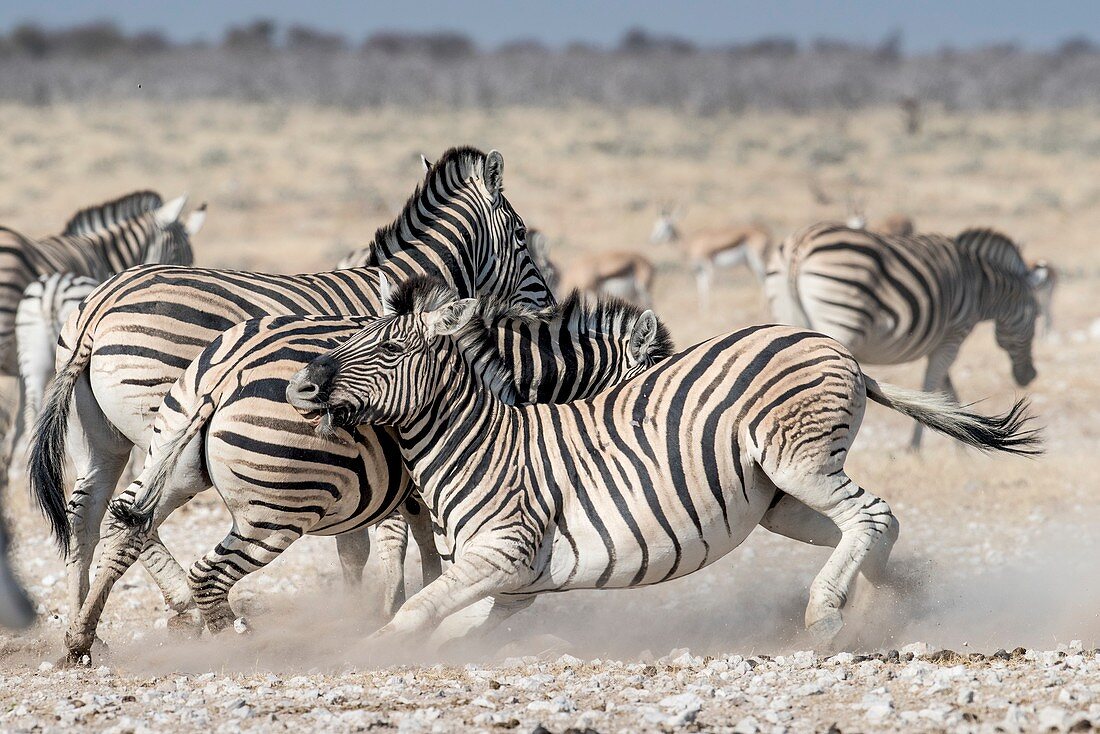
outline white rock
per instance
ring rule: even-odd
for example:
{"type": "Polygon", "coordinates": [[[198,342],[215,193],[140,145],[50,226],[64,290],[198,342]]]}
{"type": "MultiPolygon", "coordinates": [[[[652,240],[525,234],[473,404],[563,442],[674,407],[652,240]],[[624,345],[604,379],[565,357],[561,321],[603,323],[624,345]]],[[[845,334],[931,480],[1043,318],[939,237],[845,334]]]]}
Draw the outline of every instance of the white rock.
{"type": "Polygon", "coordinates": [[[932,652],[931,646],[929,644],[922,642],[915,642],[900,648],[899,653],[904,654],[910,653],[917,657],[928,654],[932,652]]]}
{"type": "Polygon", "coordinates": [[[536,701],[532,702],[527,705],[527,710],[532,711],[544,711],[550,713],[569,713],[575,711],[575,705],[568,697],[562,696],[558,696],[548,701],[536,701]]]}
{"type": "Polygon", "coordinates": [[[738,721],[733,730],[734,734],[756,734],[761,731],[761,728],[759,722],[755,717],[747,716],[738,721]]]}
{"type": "Polygon", "coordinates": [[[1038,711],[1038,730],[1043,732],[1053,729],[1060,731],[1066,729],[1068,715],[1065,709],[1054,706],[1047,706],[1038,711]]]}
{"type": "Polygon", "coordinates": [[[870,721],[876,723],[882,722],[893,715],[894,707],[892,703],[886,702],[882,702],[869,705],[866,710],[866,718],[870,721]]]}
{"type": "Polygon", "coordinates": [[[973,703],[976,695],[972,689],[966,688],[962,688],[959,692],[956,698],[956,703],[959,705],[965,705],[973,703]]]}

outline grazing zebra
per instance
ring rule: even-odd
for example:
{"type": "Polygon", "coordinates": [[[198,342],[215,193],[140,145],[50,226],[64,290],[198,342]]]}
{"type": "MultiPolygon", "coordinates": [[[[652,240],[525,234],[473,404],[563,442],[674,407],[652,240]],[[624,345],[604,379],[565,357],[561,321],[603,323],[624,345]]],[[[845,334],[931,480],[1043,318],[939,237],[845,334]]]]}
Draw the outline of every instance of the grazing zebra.
{"type": "MultiPolygon", "coordinates": [[[[159,195],[150,191],[140,191],[106,203],[81,210],[70,219],[62,234],[33,240],[9,228],[0,227],[0,282],[3,286],[0,296],[0,377],[16,377],[18,373],[16,311],[25,289],[39,277],[61,272],[103,280],[115,273],[141,263],[191,264],[192,254],[189,239],[201,226],[204,214],[199,210],[185,223],[179,219],[186,202],[186,196],[164,203],[159,195]]],[[[13,412],[6,409],[0,415],[0,487],[6,484],[8,465],[14,445],[13,412]]],[[[5,380],[0,393],[0,405],[13,406],[20,400],[14,380],[5,380]]]]}
{"type": "MultiPolygon", "coordinates": [[[[928,357],[923,390],[944,392],[958,401],[948,373],[964,340],[979,322],[993,320],[998,344],[1010,355],[1015,382],[1024,387],[1037,376],[1032,359],[1032,344],[1038,307],[1028,279],[1028,268],[1017,247],[1008,237],[989,229],[970,229],[952,239],[944,236],[883,237],[872,232],[826,223],[806,228],[782,242],[769,259],[765,285],[773,317],[782,322],[819,331],[840,341],[862,362],[873,364],[897,364],[928,357]]],[[[918,422],[911,441],[911,448],[919,447],[923,428],[918,422]]]]}
{"type": "MultiPolygon", "coordinates": [[[[137,557],[150,533],[174,510],[212,482],[234,516],[233,531],[191,569],[189,576],[194,598],[209,628],[216,632],[234,621],[227,598],[234,582],[265,565],[305,533],[362,539],[366,526],[377,523],[407,498],[411,486],[390,432],[369,427],[319,436],[286,400],[289,378],[306,362],[362,329],[370,318],[278,317],[243,322],[219,336],[186,370],[165,399],[155,421],[149,455],[141,475],[112,506],[113,524],[104,543],[106,550],[89,597],[66,637],[72,659],[80,660],[92,640],[98,616],[113,583],[137,557]]],[[[537,312],[504,306],[499,300],[480,301],[480,318],[490,336],[483,359],[505,361],[517,400],[561,402],[593,394],[644,370],[672,352],[670,338],[653,314],[613,300],[587,306],[575,293],[559,307],[537,312]]],[[[453,291],[434,282],[416,278],[399,287],[391,303],[400,310],[430,307],[436,302],[453,300],[453,291]]],[[[416,539],[436,560],[432,579],[440,574],[429,524],[413,522],[429,529],[416,539]]],[[[400,566],[385,566],[388,586],[400,581],[400,566]]],[[[386,600],[399,606],[401,600],[388,593],[386,600]]]]}
{"type": "MultiPolygon", "coordinates": [[[[134,444],[145,450],[159,404],[188,364],[224,330],[246,319],[285,314],[367,315],[380,313],[379,272],[398,282],[416,274],[431,274],[456,287],[462,295],[497,295],[544,307],[553,301],[525,246],[526,227],[503,194],[503,157],[494,150],[487,155],[471,148],[455,148],[436,162],[392,224],[379,230],[372,244],[371,267],[302,275],[275,275],[234,271],[159,266],[132,269],[107,281],[88,298],[77,319],[69,320],[59,343],[59,361],[69,358],[51,386],[33,439],[29,468],[31,486],[52,527],[67,564],[70,604],[74,618],[88,592],[88,574],[101,520],[134,444]],[[64,483],[66,440],[70,434],[83,436],[70,448],[78,479],[66,509],[64,483]]],[[[155,536],[141,559],[157,581],[171,609],[185,609],[192,599],[186,578],[155,536]]]]}
{"type": "Polygon", "coordinates": [[[968,412],[943,397],[894,387],[871,380],[844,346],[827,336],[787,326],[755,326],[707,340],[596,396],[564,404],[518,405],[506,364],[493,356],[484,331],[473,317],[477,302],[466,299],[426,305],[423,311],[379,319],[293,376],[287,398],[323,431],[362,424],[389,426],[438,532],[437,542],[454,562],[439,578],[409,599],[380,634],[405,637],[427,633],[444,617],[491,596],[491,601],[471,608],[460,622],[471,628],[495,624],[542,592],[647,585],[690,574],[728,553],[760,522],[793,537],[836,547],[811,587],[805,625],[821,640],[831,639],[842,626],[841,608],[857,571],[880,576],[898,525],[885,501],[856,484],[845,473],[845,462],[869,398],[975,447],[1017,453],[1035,453],[1038,436],[1026,429],[1026,404],[1022,401],[1002,417],[985,417],[968,412]]]}
{"type": "Polygon", "coordinates": [[[45,389],[55,373],[55,354],[58,338],[65,322],[100,282],[95,278],[67,273],[55,273],[40,278],[27,286],[17,309],[15,327],[20,378],[23,385],[23,426],[33,426],[40,411],[45,389]]]}

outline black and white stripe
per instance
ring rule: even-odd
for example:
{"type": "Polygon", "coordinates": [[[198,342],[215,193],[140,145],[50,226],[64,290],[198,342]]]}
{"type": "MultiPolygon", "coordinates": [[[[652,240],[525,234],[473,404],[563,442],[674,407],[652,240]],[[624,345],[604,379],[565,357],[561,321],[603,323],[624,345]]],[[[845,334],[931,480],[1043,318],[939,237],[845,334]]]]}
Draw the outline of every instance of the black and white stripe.
{"type": "Polygon", "coordinates": [[[40,411],[45,390],[54,375],[56,345],[65,321],[100,283],[96,278],[67,273],[55,273],[38,279],[27,286],[17,309],[15,325],[20,379],[22,384],[24,409],[23,418],[25,426],[33,426],[40,411]]]}
{"type": "MultiPolygon", "coordinates": [[[[241,577],[262,567],[303,534],[360,536],[407,500],[411,487],[391,433],[369,427],[318,435],[286,400],[289,378],[305,363],[359,331],[370,318],[277,317],[244,322],[224,333],[191,364],[165,398],[153,427],[153,438],[143,472],[112,507],[116,519],[108,547],[87,602],[69,634],[72,656],[84,654],[110,586],[135,559],[152,531],[175,509],[213,482],[235,518],[232,532],[211,552],[193,566],[188,577],[197,605],[211,630],[222,629],[234,619],[228,603],[229,590],[241,577]]],[[[476,302],[490,336],[483,359],[508,364],[509,387],[519,401],[563,401],[591,395],[646,369],[672,351],[667,332],[651,313],[611,299],[586,305],[575,294],[559,307],[534,311],[492,300],[476,302]]],[[[402,285],[392,299],[397,310],[423,308],[454,299],[453,291],[432,281],[415,280],[402,285]]],[[[417,539],[424,553],[435,555],[430,526],[417,539]]],[[[399,575],[400,565],[384,572],[399,575]]]]}
{"type": "MultiPolygon", "coordinates": [[[[190,362],[223,331],[246,319],[283,314],[367,315],[380,313],[379,274],[398,282],[418,274],[431,274],[454,286],[463,295],[494,295],[541,307],[553,301],[525,246],[526,227],[503,194],[503,157],[496,151],[485,154],[470,148],[457,148],[446,152],[427,174],[394,222],[378,231],[371,247],[372,266],[307,275],[282,275],[177,267],[141,267],[112,278],[95,291],[63,332],[59,349],[71,355],[49,392],[31,450],[30,482],[65,553],[75,535],[69,560],[70,601],[74,615],[87,593],[87,577],[100,523],[132,445],[148,448],[150,429],[161,401],[190,362]],[[65,500],[63,468],[66,452],[72,456],[78,478],[67,508],[65,500]],[[66,448],[70,415],[79,425],[85,439],[66,448]]],[[[155,574],[172,607],[185,606],[191,598],[185,579],[155,537],[142,562],[155,574]]]]}
{"type": "MultiPolygon", "coordinates": [[[[1012,240],[990,229],[970,229],[953,238],[938,235],[884,236],[869,231],[831,224],[818,224],[793,235],[770,253],[765,283],[773,316],[782,322],[813,329],[841,341],[862,363],[893,364],[928,358],[924,390],[941,391],[958,400],[948,372],[964,340],[980,321],[994,321],[997,343],[1009,354],[1016,383],[1026,386],[1036,375],[1032,357],[1032,343],[1039,310],[1029,278],[1029,269],[1012,240]]],[[[918,447],[922,427],[918,424],[911,443],[918,447]]]]}
{"type": "Polygon", "coordinates": [[[988,418],[969,413],[942,397],[880,384],[867,377],[847,349],[826,336],[788,326],[756,326],[705,341],[598,395],[564,404],[516,405],[506,363],[486,357],[492,351],[467,299],[377,321],[295,375],[291,400],[308,415],[323,411],[322,425],[389,425],[454,565],[406,603],[382,633],[423,637],[445,616],[471,605],[462,622],[467,629],[492,625],[540,592],[587,588],[631,587],[669,580],[698,570],[735,548],[757,524],[808,541],[836,546],[811,588],[805,623],[816,635],[828,640],[838,631],[848,588],[859,569],[879,576],[898,527],[886,503],[847,477],[845,463],[869,397],[978,448],[1024,453],[1035,450],[1022,402],[1004,416],[988,418]]]}

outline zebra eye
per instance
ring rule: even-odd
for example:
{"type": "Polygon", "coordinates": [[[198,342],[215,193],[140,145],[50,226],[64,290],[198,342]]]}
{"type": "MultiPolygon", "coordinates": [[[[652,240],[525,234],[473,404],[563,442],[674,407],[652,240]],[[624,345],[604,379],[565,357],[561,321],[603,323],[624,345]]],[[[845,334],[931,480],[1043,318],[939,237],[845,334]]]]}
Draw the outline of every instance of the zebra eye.
{"type": "Polygon", "coordinates": [[[522,245],[526,243],[527,232],[527,228],[523,225],[518,225],[515,231],[515,236],[518,242],[522,245]]]}
{"type": "Polygon", "coordinates": [[[389,340],[381,343],[378,348],[381,352],[389,356],[395,356],[400,355],[404,350],[400,342],[389,340]]]}

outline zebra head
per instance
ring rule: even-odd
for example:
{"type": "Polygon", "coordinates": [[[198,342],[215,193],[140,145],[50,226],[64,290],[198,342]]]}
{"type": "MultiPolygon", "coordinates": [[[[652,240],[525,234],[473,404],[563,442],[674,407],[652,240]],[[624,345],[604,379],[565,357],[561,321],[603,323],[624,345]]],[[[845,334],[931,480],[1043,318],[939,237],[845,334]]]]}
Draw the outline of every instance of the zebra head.
{"type": "Polygon", "coordinates": [[[471,298],[459,299],[453,289],[426,278],[416,278],[401,285],[391,297],[382,317],[378,318],[335,349],[313,360],[290,379],[286,392],[288,402],[315,424],[320,435],[362,424],[385,425],[399,427],[413,423],[434,400],[443,383],[447,354],[456,350],[472,362],[485,385],[506,402],[515,402],[510,379],[479,315],[479,300],[471,298]]]}
{"type": "Polygon", "coordinates": [[[1030,269],[1022,256],[1018,245],[1002,233],[989,228],[973,228],[965,230],[956,236],[955,240],[961,254],[976,272],[981,273],[981,287],[976,295],[982,317],[992,319],[995,325],[995,336],[997,343],[1010,356],[1013,376],[1018,385],[1027,386],[1037,375],[1032,356],[1032,349],[1040,307],[1035,295],[1030,269]]]}
{"type": "Polygon", "coordinates": [[[630,379],[671,354],[673,350],[671,336],[653,312],[614,297],[586,298],[575,290],[558,306],[534,312],[502,307],[494,303],[482,303],[482,318],[492,333],[500,353],[508,364],[519,397],[523,402],[558,403],[588,397],[630,379]]]}
{"type": "Polygon", "coordinates": [[[435,274],[456,287],[462,296],[493,296],[509,298],[536,307],[551,305],[554,299],[527,246],[527,228],[504,194],[503,174],[504,158],[496,149],[486,154],[472,148],[464,147],[448,150],[438,161],[430,164],[423,181],[393,224],[380,230],[375,238],[374,247],[379,262],[405,257],[414,260],[417,267],[403,269],[407,271],[435,274]],[[433,251],[426,258],[424,252],[429,249],[433,251]]]}
{"type": "Polygon", "coordinates": [[[150,221],[149,238],[141,258],[141,264],[160,264],[191,265],[193,261],[193,253],[189,239],[203,227],[206,215],[206,203],[201,204],[185,221],[180,218],[187,201],[186,194],[164,204],[148,215],[150,221]]]}

